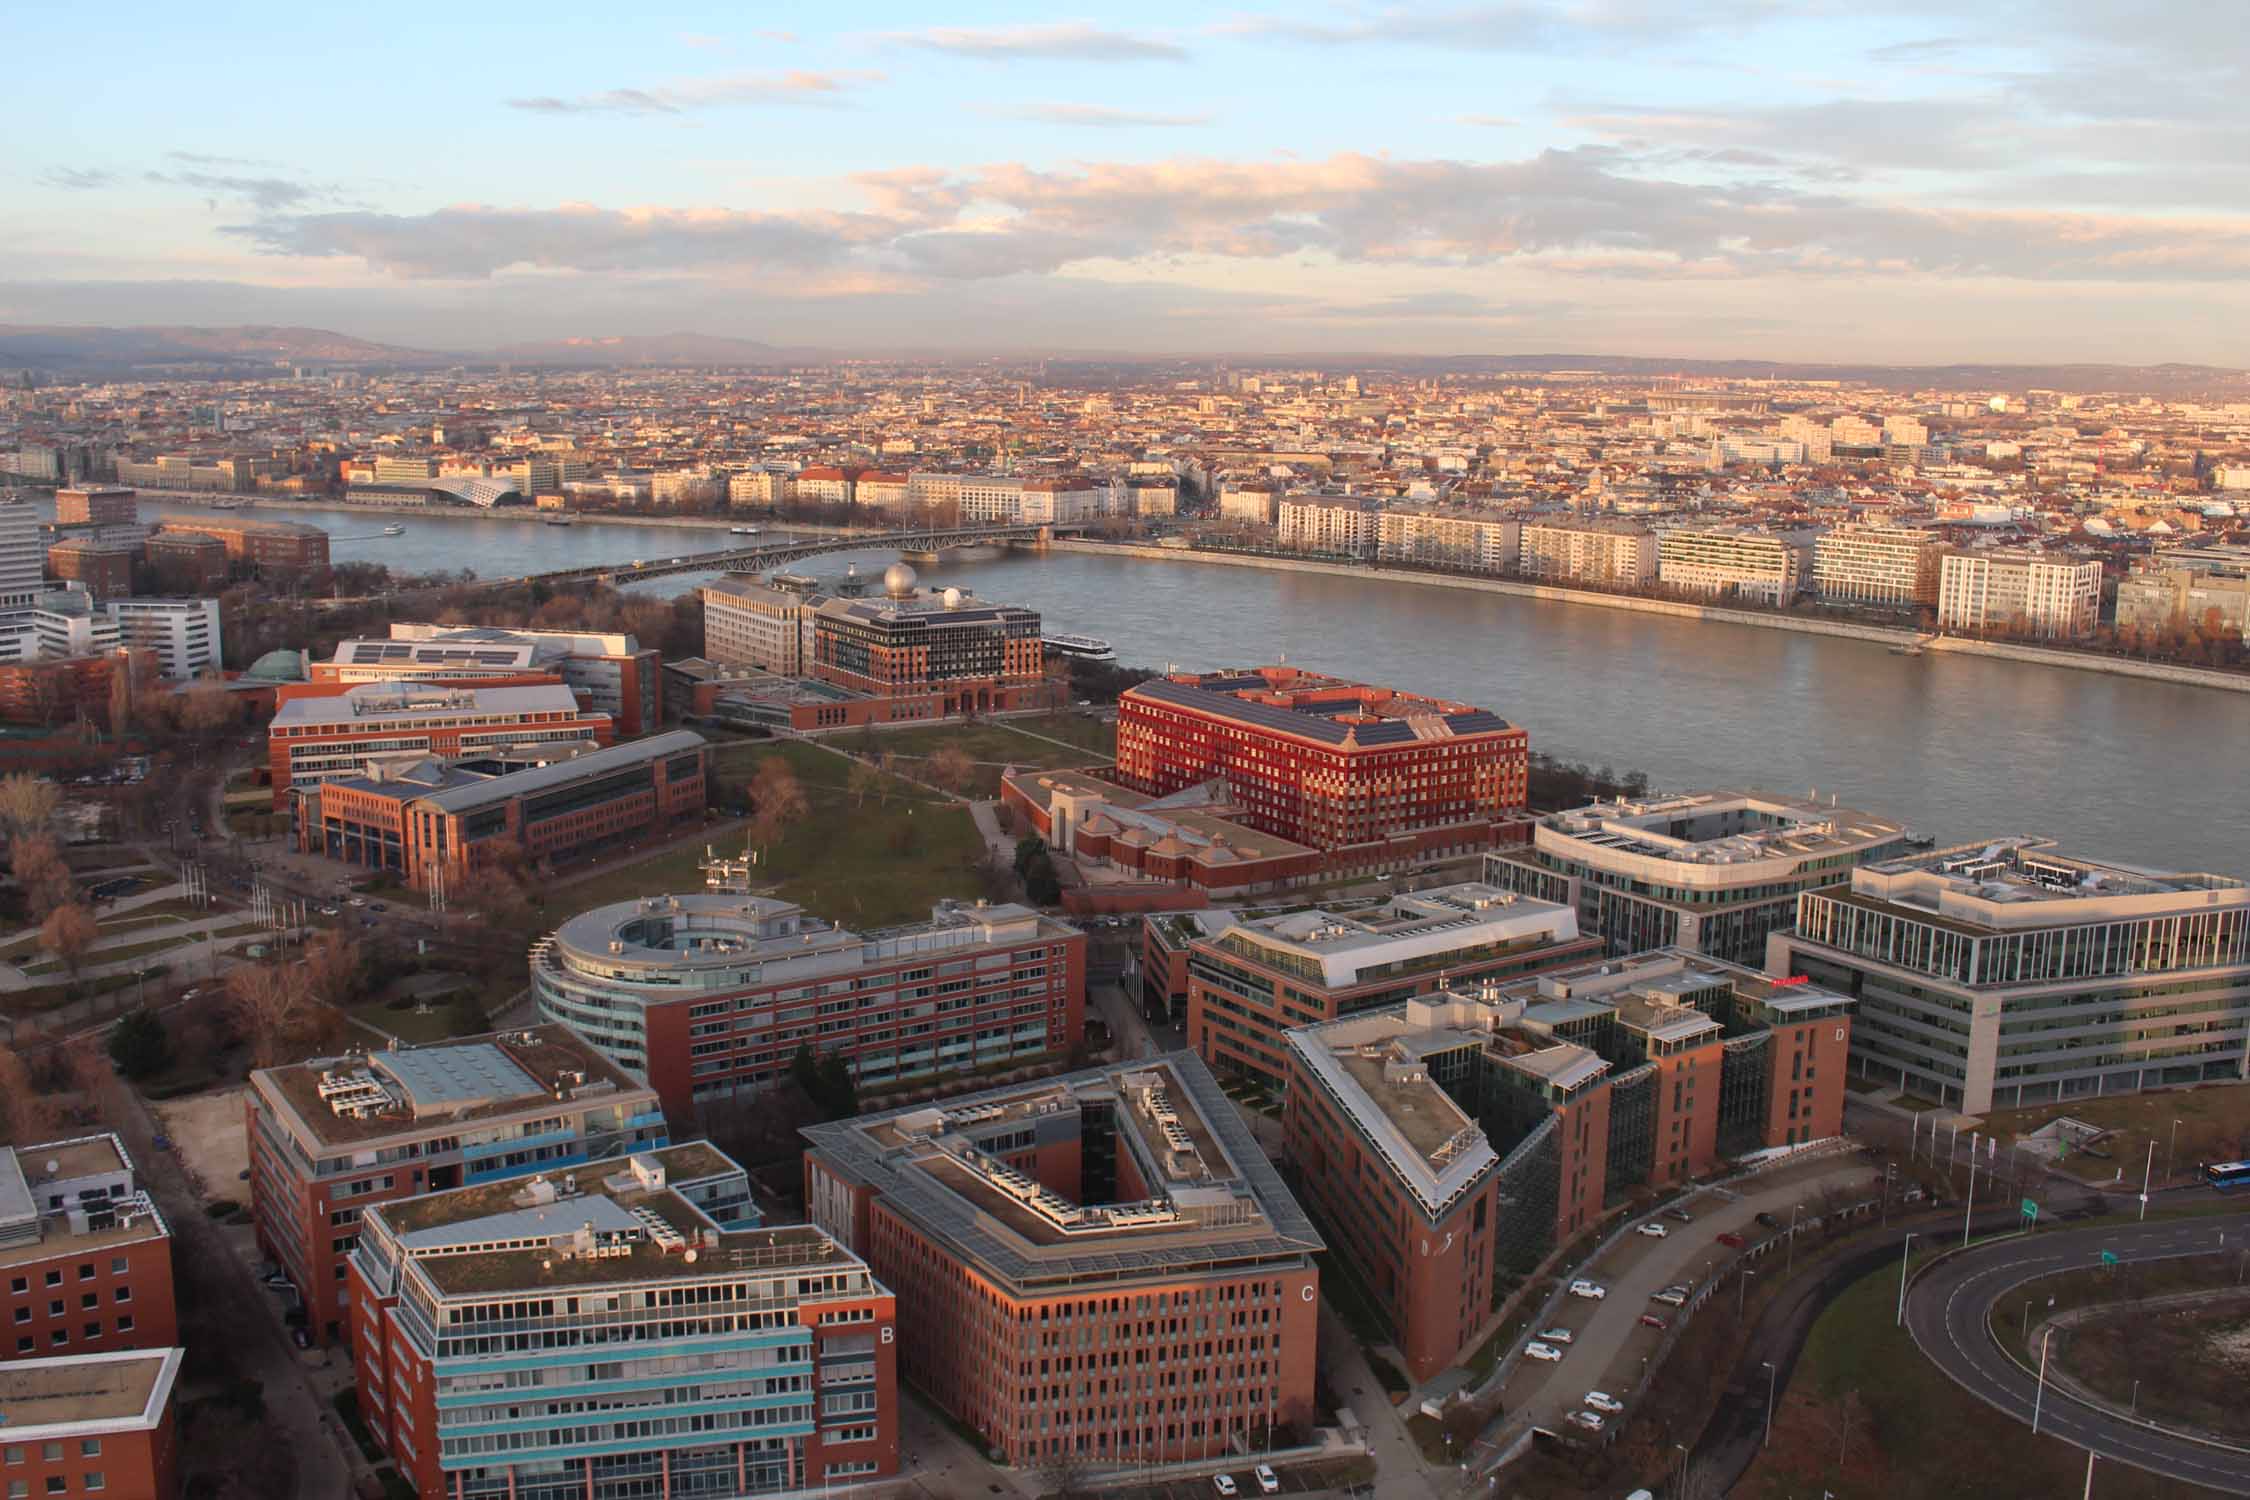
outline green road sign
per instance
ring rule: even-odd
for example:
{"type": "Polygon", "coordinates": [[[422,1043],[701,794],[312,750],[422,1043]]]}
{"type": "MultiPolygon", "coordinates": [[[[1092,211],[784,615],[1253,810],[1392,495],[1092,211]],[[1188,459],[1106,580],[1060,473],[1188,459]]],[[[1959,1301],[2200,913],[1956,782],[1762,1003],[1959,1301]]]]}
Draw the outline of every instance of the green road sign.
{"type": "Polygon", "coordinates": [[[2101,1261],[2104,1266],[2114,1266],[2119,1264],[2119,1258],[2115,1253],[2105,1250],[2101,1254],[2101,1261]]]}
{"type": "Polygon", "coordinates": [[[2036,1220],[2039,1213],[2039,1208],[2035,1200],[2027,1198],[2022,1200],[2021,1208],[2022,1216],[2028,1220],[2036,1220]]]}

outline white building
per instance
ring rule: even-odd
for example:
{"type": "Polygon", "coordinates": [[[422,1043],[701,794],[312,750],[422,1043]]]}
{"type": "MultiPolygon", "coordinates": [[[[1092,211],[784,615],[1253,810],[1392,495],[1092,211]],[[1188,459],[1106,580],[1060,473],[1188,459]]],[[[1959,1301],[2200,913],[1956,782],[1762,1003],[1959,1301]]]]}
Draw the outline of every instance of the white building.
{"type": "Polygon", "coordinates": [[[1929,531],[1881,525],[1842,526],[1821,536],[1815,546],[1814,576],[1815,590],[1823,600],[1881,603],[1935,603],[1937,591],[1939,554],[1937,537],[1929,531]]]}
{"type": "Polygon", "coordinates": [[[1274,485],[1263,481],[1230,481],[1222,486],[1218,495],[1218,514],[1223,519],[1265,526],[1276,525],[1278,518],[1279,494],[1274,485]]]}
{"type": "Polygon", "coordinates": [[[1363,558],[1375,555],[1382,516],[1381,502],[1368,496],[1299,495],[1282,498],[1277,506],[1278,544],[1285,551],[1363,558]]]}
{"type": "Polygon", "coordinates": [[[1779,605],[1792,601],[1802,585],[1806,569],[1806,543],[1802,538],[1773,532],[1725,528],[1705,530],[1673,530],[1662,533],[1658,540],[1659,578],[1665,585],[1688,592],[1779,605]]]}
{"type": "Polygon", "coordinates": [[[1405,508],[1387,510],[1380,516],[1377,555],[1383,561],[1411,562],[1498,574],[1516,569],[1521,551],[1521,523],[1494,515],[1458,510],[1405,508]]]}
{"type": "Polygon", "coordinates": [[[221,665],[221,627],[218,600],[209,598],[131,598],[109,600],[105,610],[115,623],[119,645],[155,650],[164,678],[184,682],[221,665]]]}
{"type": "Polygon", "coordinates": [[[1783,420],[1780,429],[1780,437],[1801,444],[1805,461],[1812,463],[1828,463],[1832,457],[1833,436],[1828,426],[1810,418],[1794,416],[1783,420]]]}
{"type": "Polygon", "coordinates": [[[1524,577],[1559,582],[1584,582],[1639,587],[1657,580],[1658,551],[1655,533],[1633,527],[1526,522],[1520,531],[1519,570],[1524,577]]]}
{"type": "Polygon", "coordinates": [[[2010,630],[2054,638],[2073,638],[2090,634],[2098,620],[2102,572],[2100,561],[2029,551],[1952,552],[1943,557],[1939,578],[1938,619],[1941,628],[1956,630],[2010,630]]]}
{"type": "Polygon", "coordinates": [[[28,501],[0,502],[0,609],[26,608],[46,589],[43,580],[45,548],[41,538],[39,514],[28,501]]]}
{"type": "Polygon", "coordinates": [[[1105,492],[1083,477],[1029,480],[1020,484],[1015,520],[1027,525],[1074,524],[1088,520],[1104,508],[1105,492]]]}

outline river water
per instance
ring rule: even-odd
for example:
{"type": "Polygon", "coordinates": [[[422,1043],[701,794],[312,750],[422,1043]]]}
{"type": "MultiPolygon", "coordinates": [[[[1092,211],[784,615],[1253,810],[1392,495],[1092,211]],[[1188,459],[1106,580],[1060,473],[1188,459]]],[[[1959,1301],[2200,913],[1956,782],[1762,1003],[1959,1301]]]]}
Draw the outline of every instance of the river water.
{"type": "MultiPolygon", "coordinates": [[[[1878,644],[1379,580],[1063,553],[960,562],[922,570],[925,583],[951,584],[1040,610],[1048,627],[1107,638],[1125,664],[1201,668],[1280,661],[1476,703],[1526,727],[1533,747],[1561,757],[1646,772],[1661,789],[1749,786],[1833,796],[1950,842],[2008,833],[2049,834],[2075,853],[2150,866],[2250,875],[2250,696],[2061,668],[1943,654],[1899,658],[1878,644]]],[[[406,572],[467,567],[487,576],[714,550],[740,541],[721,532],[657,526],[547,526],[489,518],[404,515],[405,536],[380,538],[387,515],[291,508],[243,514],[300,519],[331,531],[336,559],[380,561],[406,572]]],[[[822,558],[805,570],[840,574],[848,560],[877,572],[896,556],[870,552],[822,558]]],[[[669,595],[705,580],[688,574],[645,586],[669,595]]],[[[144,517],[190,509],[144,501],[144,517]]]]}

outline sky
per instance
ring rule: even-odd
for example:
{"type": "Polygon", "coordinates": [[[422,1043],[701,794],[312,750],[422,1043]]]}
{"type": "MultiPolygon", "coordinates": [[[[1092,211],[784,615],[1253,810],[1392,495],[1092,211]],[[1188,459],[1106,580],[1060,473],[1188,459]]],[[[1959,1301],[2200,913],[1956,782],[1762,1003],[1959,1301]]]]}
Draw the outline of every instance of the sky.
{"type": "Polygon", "coordinates": [[[178,6],[120,0],[92,22],[72,6],[17,5],[0,15],[0,53],[17,59],[0,159],[0,323],[298,323],[431,350],[685,330],[863,353],[1600,353],[1781,360],[2250,362],[2250,31],[2239,0],[1530,0],[1402,5],[1256,0],[1053,9],[965,0],[733,5],[178,6]]]}

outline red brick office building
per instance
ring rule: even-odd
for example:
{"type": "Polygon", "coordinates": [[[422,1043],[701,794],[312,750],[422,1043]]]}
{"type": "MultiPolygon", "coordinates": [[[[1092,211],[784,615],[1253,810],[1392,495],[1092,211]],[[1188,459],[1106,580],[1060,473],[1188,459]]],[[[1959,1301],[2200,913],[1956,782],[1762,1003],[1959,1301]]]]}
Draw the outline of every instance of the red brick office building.
{"type": "Polygon", "coordinates": [[[102,1500],[178,1500],[175,1389],[184,1352],[177,1347],[0,1363],[0,1411],[8,1418],[0,1430],[0,1483],[9,1497],[98,1496],[102,1500]]]}
{"type": "Polygon", "coordinates": [[[0,1310],[0,1360],[57,1358],[121,1350],[166,1348],[178,1341],[170,1230],[152,1201],[138,1189],[132,1163],[119,1137],[108,1133],[6,1150],[0,1147],[0,1310]]]}
{"type": "Polygon", "coordinates": [[[1117,724],[1117,780],[1136,791],[1163,796],[1212,780],[1224,781],[1234,799],[1237,818],[1251,827],[1325,852],[1369,845],[1397,845],[1408,857],[1481,848],[1501,837],[1521,834],[1529,769],[1526,732],[1487,710],[1276,666],[1244,671],[1177,675],[1140,684],[1121,696],[1117,724]]]}
{"type": "Polygon", "coordinates": [[[1271,1431],[1311,1421],[1321,1241],[1206,1068],[1181,1053],[950,1099],[941,1107],[889,1112],[807,1128],[806,1199],[811,1220],[861,1255],[897,1296],[901,1374],[1013,1465],[1154,1463],[1255,1450],[1271,1431]]]}

